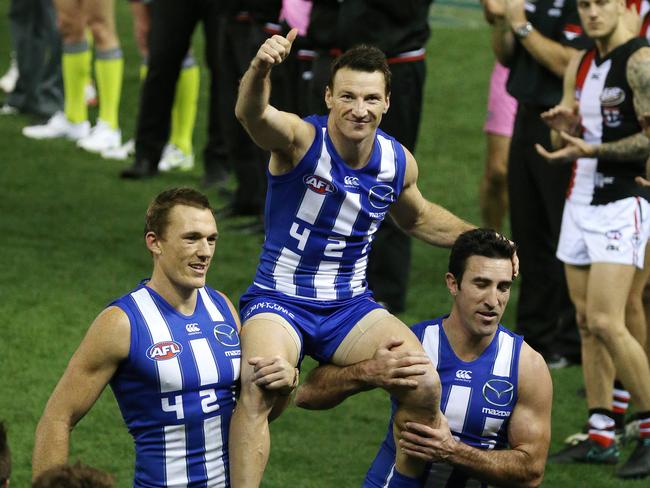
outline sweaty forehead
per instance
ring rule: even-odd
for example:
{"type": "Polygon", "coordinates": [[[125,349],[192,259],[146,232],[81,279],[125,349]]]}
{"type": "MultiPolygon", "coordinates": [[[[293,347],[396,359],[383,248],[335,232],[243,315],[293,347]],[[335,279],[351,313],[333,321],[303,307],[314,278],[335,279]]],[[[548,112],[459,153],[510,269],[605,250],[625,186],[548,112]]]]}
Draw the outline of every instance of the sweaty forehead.
{"type": "Polygon", "coordinates": [[[343,91],[362,92],[379,92],[383,94],[386,88],[384,75],[379,71],[370,72],[355,70],[348,68],[341,68],[336,73],[333,80],[333,89],[334,93],[343,91]]]}
{"type": "Polygon", "coordinates": [[[512,280],[512,274],[513,270],[511,260],[499,258],[490,258],[483,256],[478,256],[474,255],[469,257],[467,261],[463,279],[467,278],[470,279],[481,278],[496,282],[507,281],[512,280]]]}

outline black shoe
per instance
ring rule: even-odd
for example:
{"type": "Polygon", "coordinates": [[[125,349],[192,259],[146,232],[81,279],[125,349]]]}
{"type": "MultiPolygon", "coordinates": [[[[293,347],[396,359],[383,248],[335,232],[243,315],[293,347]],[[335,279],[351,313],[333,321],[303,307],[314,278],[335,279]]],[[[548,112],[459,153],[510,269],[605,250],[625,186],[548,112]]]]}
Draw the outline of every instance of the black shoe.
{"type": "Polygon", "coordinates": [[[602,464],[617,464],[620,454],[616,442],[609,447],[604,447],[589,439],[587,439],[566,447],[548,458],[548,463],[558,464],[579,463],[602,464]]]}
{"type": "Polygon", "coordinates": [[[639,439],[634,450],[626,462],[616,471],[616,476],[623,479],[643,478],[650,475],[650,439],[639,439]]]}
{"type": "Polygon", "coordinates": [[[141,160],[135,160],[132,166],[128,167],[121,171],[120,177],[126,179],[143,179],[152,177],[157,175],[158,171],[157,169],[157,165],[151,164],[146,158],[141,160]]]}

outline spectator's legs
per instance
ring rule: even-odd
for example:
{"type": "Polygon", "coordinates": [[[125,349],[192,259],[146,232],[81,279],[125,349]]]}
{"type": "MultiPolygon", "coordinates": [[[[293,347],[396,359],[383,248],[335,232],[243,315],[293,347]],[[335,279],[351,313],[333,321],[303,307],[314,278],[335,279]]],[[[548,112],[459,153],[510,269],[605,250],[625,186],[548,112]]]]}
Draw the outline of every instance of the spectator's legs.
{"type": "Polygon", "coordinates": [[[147,75],[141,93],[136,136],[136,162],[141,162],[151,170],[156,168],[163,148],[168,139],[172,106],[174,98],[175,88],[182,61],[188,50],[192,33],[198,20],[199,12],[195,1],[191,0],[180,2],[176,0],[156,0],[151,7],[151,22],[148,41],[149,51],[149,61],[147,75]]]}

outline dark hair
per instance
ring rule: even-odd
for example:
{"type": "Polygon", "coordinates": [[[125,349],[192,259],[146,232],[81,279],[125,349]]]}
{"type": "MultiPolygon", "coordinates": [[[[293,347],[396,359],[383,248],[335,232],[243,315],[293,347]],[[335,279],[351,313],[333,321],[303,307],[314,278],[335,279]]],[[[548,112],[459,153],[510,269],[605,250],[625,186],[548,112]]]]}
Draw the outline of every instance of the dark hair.
{"type": "Polygon", "coordinates": [[[449,259],[448,270],[456,279],[459,289],[466,266],[466,262],[472,256],[481,256],[489,258],[506,259],[511,260],[516,251],[516,245],[492,229],[480,228],[464,232],[457,239],[452,247],[449,259]]]}
{"type": "Polygon", "coordinates": [[[371,73],[378,71],[383,74],[385,82],[385,95],[390,94],[391,88],[391,73],[384,53],[379,49],[373,46],[363,44],[351,48],[335,59],[331,66],[330,78],[328,82],[328,87],[332,92],[334,78],[337,71],[343,68],[371,73]]]}
{"type": "Polygon", "coordinates": [[[157,195],[148,207],[146,212],[144,233],[153,232],[158,236],[163,236],[168,224],[168,216],[171,209],[177,205],[185,205],[201,209],[207,209],[212,210],[208,198],[200,192],[191,188],[183,187],[179,187],[166,190],[157,195]]]}
{"type": "Polygon", "coordinates": [[[0,422],[0,485],[4,484],[8,480],[10,479],[12,466],[11,463],[11,454],[8,443],[6,429],[4,423],[0,422]]]}
{"type": "Polygon", "coordinates": [[[79,463],[72,465],[63,465],[52,468],[42,473],[32,484],[32,488],[113,488],[115,484],[113,477],[105,472],[79,463]]]}

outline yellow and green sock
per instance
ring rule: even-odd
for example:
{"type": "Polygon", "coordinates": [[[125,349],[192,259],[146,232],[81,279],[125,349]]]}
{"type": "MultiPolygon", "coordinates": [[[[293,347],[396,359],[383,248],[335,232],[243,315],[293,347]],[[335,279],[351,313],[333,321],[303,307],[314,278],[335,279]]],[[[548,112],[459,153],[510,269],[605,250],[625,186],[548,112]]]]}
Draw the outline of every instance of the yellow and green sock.
{"type": "Polygon", "coordinates": [[[119,127],[119,108],[121,92],[124,61],[120,47],[108,50],[96,52],[95,69],[99,102],[99,119],[108,124],[111,128],[116,129],[119,127]]]}
{"type": "Polygon", "coordinates": [[[87,42],[85,40],[80,42],[67,44],[63,45],[62,66],[62,70],[64,86],[64,109],[67,119],[73,123],[79,123],[88,120],[88,114],[84,94],[85,85],[90,78],[90,69],[91,53],[87,42]]]}
{"type": "Polygon", "coordinates": [[[184,154],[188,155],[192,153],[193,148],[192,141],[192,137],[196,119],[198,98],[200,85],[200,72],[199,67],[191,54],[188,54],[184,60],[177,83],[174,102],[172,110],[170,142],[178,147],[184,154]]]}

